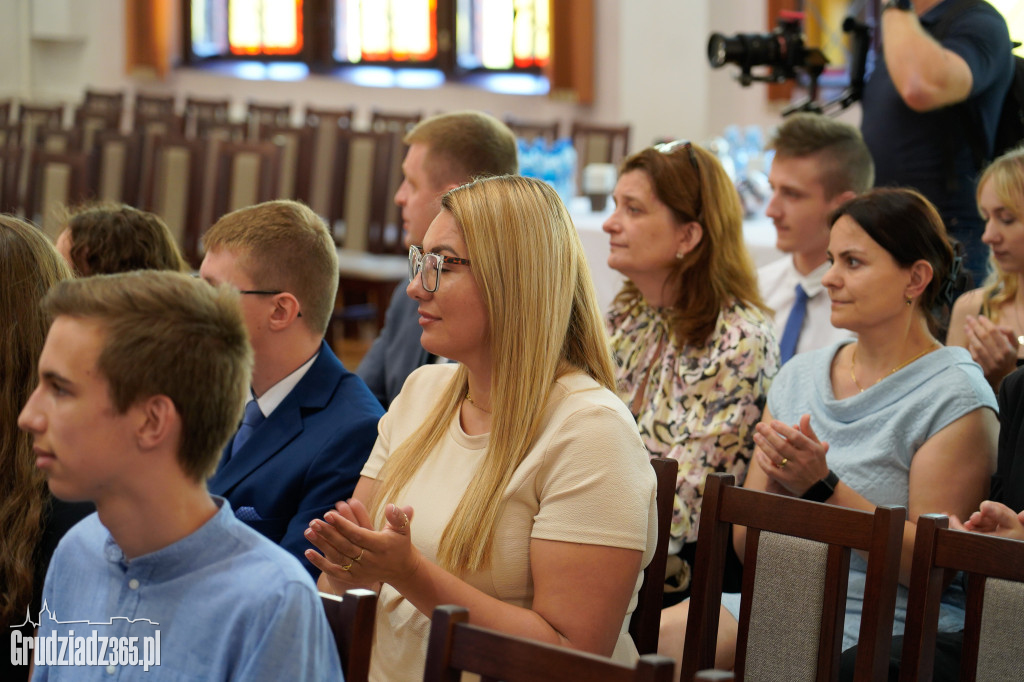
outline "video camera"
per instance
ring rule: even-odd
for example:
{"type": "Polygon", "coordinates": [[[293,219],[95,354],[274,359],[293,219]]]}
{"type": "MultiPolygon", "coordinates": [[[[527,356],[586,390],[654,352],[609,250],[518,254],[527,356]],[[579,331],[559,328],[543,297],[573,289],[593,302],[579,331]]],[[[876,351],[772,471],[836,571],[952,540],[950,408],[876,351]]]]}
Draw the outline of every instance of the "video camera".
{"type": "Polygon", "coordinates": [[[775,83],[797,78],[802,72],[807,75],[809,96],[805,101],[787,108],[782,115],[800,111],[813,111],[821,113],[838,105],[840,111],[860,99],[863,89],[867,55],[870,45],[870,28],[852,17],[844,19],[843,32],[851,34],[851,57],[849,69],[850,84],[839,97],[823,104],[817,103],[818,80],[829,61],[819,48],[806,46],[802,30],[803,12],[782,11],[776,29],[766,34],[739,34],[729,37],[719,33],[711,33],[707,48],[709,63],[715,69],[729,63],[738,65],[741,70],[738,80],[744,86],[749,86],[753,81],[775,83]],[[762,66],[769,67],[766,73],[754,74],[751,69],[762,66]]]}

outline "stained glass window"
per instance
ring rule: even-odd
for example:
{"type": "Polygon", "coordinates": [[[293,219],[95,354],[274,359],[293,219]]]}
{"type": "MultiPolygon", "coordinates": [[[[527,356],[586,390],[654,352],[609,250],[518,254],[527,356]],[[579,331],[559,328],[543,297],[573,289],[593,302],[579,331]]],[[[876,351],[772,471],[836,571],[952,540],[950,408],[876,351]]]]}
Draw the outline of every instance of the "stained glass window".
{"type": "Polygon", "coordinates": [[[191,0],[189,4],[191,37],[190,58],[241,57],[297,58],[311,63],[316,58],[327,68],[334,64],[422,65],[445,69],[445,65],[456,65],[458,71],[536,71],[548,63],[550,52],[550,0],[331,0],[330,4],[304,3],[300,0],[191,0]],[[304,38],[317,46],[318,56],[303,54],[304,38]]]}
{"type": "Polygon", "coordinates": [[[504,70],[518,68],[540,67],[546,65],[549,57],[549,0],[458,0],[456,8],[456,26],[457,60],[460,67],[467,69],[482,69],[504,70]]]}
{"type": "Polygon", "coordinates": [[[337,61],[352,63],[375,62],[421,62],[433,60],[437,54],[437,0],[335,0],[336,27],[334,56],[337,61]]]}

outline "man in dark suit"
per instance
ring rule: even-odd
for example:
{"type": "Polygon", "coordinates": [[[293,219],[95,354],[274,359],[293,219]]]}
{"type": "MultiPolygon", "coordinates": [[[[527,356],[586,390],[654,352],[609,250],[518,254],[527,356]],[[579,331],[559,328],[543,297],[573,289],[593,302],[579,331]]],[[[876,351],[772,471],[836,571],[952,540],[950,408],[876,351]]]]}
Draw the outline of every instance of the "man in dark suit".
{"type": "MultiPolygon", "coordinates": [[[[441,197],[448,191],[477,177],[516,174],[518,170],[516,138],[508,127],[490,115],[474,110],[437,115],[421,121],[405,136],[404,141],[409,147],[402,166],[404,179],[393,199],[400,208],[406,246],[420,245],[429,225],[440,211],[441,197]]],[[[421,329],[418,322],[418,303],[406,295],[405,286],[398,286],[394,292],[386,314],[385,326],[356,371],[386,409],[402,387],[405,380],[416,368],[437,360],[420,346],[421,329]]]]}
{"type": "Polygon", "coordinates": [[[338,282],[338,267],[335,246],[324,222],[306,205],[281,199],[237,210],[220,218],[203,237],[207,252],[199,274],[213,284],[227,283],[240,290],[242,310],[254,352],[251,388],[241,427],[225,448],[217,471],[208,483],[211,492],[229,499],[237,517],[296,556],[313,576],[318,574],[302,553],[311,546],[302,534],[312,519],[321,517],[335,502],[349,498],[376,438],[376,426],[383,410],[361,379],[346,370],[323,339],[333,310],[338,282]]]}

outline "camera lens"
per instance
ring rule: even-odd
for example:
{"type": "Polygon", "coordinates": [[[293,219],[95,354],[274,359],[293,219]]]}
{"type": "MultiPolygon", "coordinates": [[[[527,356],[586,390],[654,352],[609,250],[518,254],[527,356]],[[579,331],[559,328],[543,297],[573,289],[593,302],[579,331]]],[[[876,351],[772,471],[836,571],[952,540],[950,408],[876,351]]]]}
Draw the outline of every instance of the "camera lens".
{"type": "Polygon", "coordinates": [[[718,68],[724,65],[727,60],[727,38],[719,33],[714,33],[710,36],[707,48],[707,53],[710,65],[714,68],[718,68]]]}

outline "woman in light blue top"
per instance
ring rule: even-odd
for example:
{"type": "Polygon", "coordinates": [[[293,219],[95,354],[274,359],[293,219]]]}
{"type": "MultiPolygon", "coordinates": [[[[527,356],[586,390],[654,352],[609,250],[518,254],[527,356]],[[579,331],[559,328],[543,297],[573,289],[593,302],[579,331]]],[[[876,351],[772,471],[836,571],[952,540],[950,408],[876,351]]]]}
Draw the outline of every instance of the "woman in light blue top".
{"type": "MultiPolygon", "coordinates": [[[[943,225],[934,208],[918,193],[902,189],[879,189],[845,203],[834,215],[829,245],[831,267],[822,279],[832,301],[831,324],[854,331],[858,338],[798,356],[782,368],[769,391],[768,405],[754,437],[757,448],[744,486],[869,511],[877,505],[904,505],[909,511],[904,534],[895,630],[902,633],[917,516],[928,513],[970,514],[986,496],[994,466],[998,426],[995,400],[980,368],[964,348],[944,347],[936,340],[934,308],[947,303],[956,267],[943,225]]],[[[858,555],[851,560],[843,649],[856,644],[863,597],[865,561],[858,555]]],[[[717,667],[733,666],[739,595],[726,595],[720,626],[717,667]]],[[[688,605],[663,610],[661,652],[680,659],[688,605]]],[[[957,629],[964,616],[953,587],[941,614],[940,629],[957,629]]],[[[746,529],[734,528],[734,546],[742,558],[746,529]]]]}

